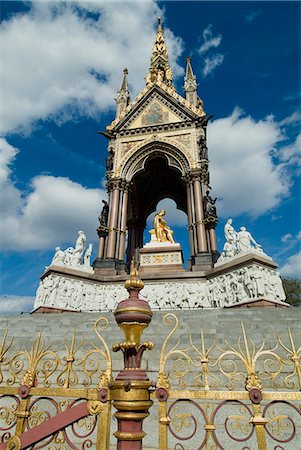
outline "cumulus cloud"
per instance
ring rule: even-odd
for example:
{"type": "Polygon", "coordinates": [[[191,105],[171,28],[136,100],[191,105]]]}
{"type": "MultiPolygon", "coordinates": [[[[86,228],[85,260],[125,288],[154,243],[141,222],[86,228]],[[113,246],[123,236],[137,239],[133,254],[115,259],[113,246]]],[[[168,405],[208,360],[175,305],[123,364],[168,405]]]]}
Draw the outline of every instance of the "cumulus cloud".
{"type": "Polygon", "coordinates": [[[301,249],[299,252],[295,254],[290,256],[287,260],[286,264],[280,269],[281,274],[288,277],[293,278],[299,278],[300,280],[301,268],[301,249]]]}
{"type": "Polygon", "coordinates": [[[4,250],[23,250],[48,249],[62,242],[69,242],[75,237],[78,230],[83,229],[86,233],[89,240],[95,240],[96,219],[101,209],[101,200],[106,197],[105,191],[100,189],[89,189],[64,177],[57,177],[42,175],[36,177],[31,180],[30,189],[28,193],[21,192],[14,184],[11,178],[9,167],[18,150],[1,140],[0,155],[7,154],[4,157],[0,156],[0,173],[5,175],[1,181],[1,189],[3,194],[1,198],[1,208],[2,220],[0,224],[1,245],[4,250]]]}
{"type": "Polygon", "coordinates": [[[9,316],[19,314],[23,312],[31,312],[33,308],[34,301],[34,297],[27,296],[5,295],[0,297],[0,315],[9,316]]]}
{"type": "MultiPolygon", "coordinates": [[[[32,2],[28,13],[17,15],[2,23],[0,34],[0,56],[3,67],[0,112],[2,118],[1,133],[10,132],[20,127],[28,127],[38,119],[54,118],[59,121],[70,120],[74,115],[95,116],[100,112],[112,107],[122,76],[122,69],[127,66],[129,70],[129,79],[132,91],[136,94],[143,86],[143,80],[148,69],[150,56],[155,33],[155,17],[162,14],[159,8],[154,1],[136,3],[134,8],[132,2],[120,2],[116,8],[116,2],[32,2]]],[[[182,43],[170,30],[166,29],[166,36],[169,46],[170,61],[176,76],[184,70],[178,66],[177,59],[182,50],[182,43]]]]}
{"type": "Polygon", "coordinates": [[[256,217],[263,213],[276,207],[284,196],[288,195],[290,182],[289,176],[283,176],[285,169],[285,164],[275,164],[273,157],[275,153],[275,147],[282,139],[280,127],[271,117],[257,121],[250,116],[246,116],[237,107],[229,117],[218,119],[208,125],[208,145],[210,149],[212,184],[219,199],[218,208],[219,214],[224,217],[244,213],[256,217]]]}

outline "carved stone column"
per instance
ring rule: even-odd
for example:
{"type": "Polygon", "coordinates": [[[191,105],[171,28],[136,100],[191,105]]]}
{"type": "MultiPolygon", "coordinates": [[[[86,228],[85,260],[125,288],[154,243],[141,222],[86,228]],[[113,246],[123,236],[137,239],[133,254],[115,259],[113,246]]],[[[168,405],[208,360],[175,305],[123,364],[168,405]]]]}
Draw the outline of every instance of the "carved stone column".
{"type": "Polygon", "coordinates": [[[128,199],[128,189],[129,187],[127,182],[123,183],[123,187],[122,210],[121,215],[120,234],[119,249],[118,260],[120,261],[124,261],[125,242],[126,232],[127,217],[128,199]]]}
{"type": "Polygon", "coordinates": [[[120,197],[120,179],[111,179],[108,185],[108,190],[112,190],[110,198],[110,205],[109,230],[108,239],[106,253],[106,258],[111,259],[115,259],[115,250],[117,234],[118,216],[120,197]]]}
{"type": "Polygon", "coordinates": [[[211,227],[209,231],[210,240],[211,252],[215,252],[217,251],[217,247],[216,238],[215,228],[211,227]]]}
{"type": "Polygon", "coordinates": [[[188,227],[189,234],[190,248],[190,255],[192,256],[196,254],[197,252],[197,244],[195,232],[195,227],[194,212],[192,208],[193,202],[194,202],[193,191],[193,183],[192,178],[189,173],[185,177],[186,186],[187,192],[187,205],[188,227]]]}
{"type": "Polygon", "coordinates": [[[152,313],[147,301],[139,299],[139,291],[144,287],[143,282],[139,279],[137,270],[134,267],[131,272],[130,279],[124,284],[129,293],[129,298],[122,301],[118,304],[115,314],[116,321],[125,334],[125,341],[113,346],[113,351],[122,351],[124,359],[124,367],[112,383],[111,392],[113,401],[113,405],[117,410],[115,416],[118,422],[118,429],[114,434],[117,439],[117,450],[142,450],[142,440],[145,435],[142,428],[144,419],[149,415],[148,411],[153,402],[150,399],[150,391],[151,383],[148,378],[146,372],[141,367],[141,362],[144,351],[147,349],[151,350],[154,345],[150,342],[140,343],[142,333],[151,321],[152,313]]]}
{"type": "Polygon", "coordinates": [[[145,222],[140,219],[140,218],[135,217],[130,219],[127,223],[128,227],[128,235],[127,258],[127,266],[129,267],[130,262],[132,258],[134,255],[136,249],[142,247],[143,245],[143,234],[145,227],[145,222]]]}
{"type": "Polygon", "coordinates": [[[195,174],[193,183],[194,187],[194,202],[196,217],[197,242],[197,249],[198,253],[207,253],[208,249],[206,236],[206,232],[204,222],[203,198],[202,193],[200,178],[199,174],[195,174]]]}

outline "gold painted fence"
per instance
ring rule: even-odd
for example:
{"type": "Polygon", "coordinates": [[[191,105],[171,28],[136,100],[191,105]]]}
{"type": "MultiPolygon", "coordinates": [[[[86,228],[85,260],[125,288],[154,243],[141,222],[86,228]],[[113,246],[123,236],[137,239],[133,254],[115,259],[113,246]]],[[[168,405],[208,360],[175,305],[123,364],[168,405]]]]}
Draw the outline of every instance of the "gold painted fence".
{"type": "MultiPolygon", "coordinates": [[[[212,342],[212,336],[201,330],[199,334],[180,336],[179,320],[175,314],[165,314],[164,321],[169,330],[162,346],[158,366],[156,388],[152,395],[154,403],[147,421],[158,428],[157,444],[151,435],[152,446],[161,450],[231,449],[250,450],[301,450],[301,352],[300,339],[291,329],[267,342],[257,342],[247,324],[238,327],[238,336],[233,340],[220,343],[212,342]],[[158,422],[156,412],[154,408],[158,408],[158,422]]],[[[45,343],[40,333],[26,349],[15,350],[10,331],[6,331],[0,339],[0,450],[16,450],[24,448],[58,450],[94,448],[100,450],[109,450],[110,444],[112,362],[110,349],[101,334],[109,328],[106,318],[99,318],[94,325],[95,339],[91,342],[85,342],[74,334],[62,342],[61,348],[55,350],[45,343]]]]}
{"type": "Polygon", "coordinates": [[[158,399],[159,416],[158,433],[160,450],[232,449],[251,450],[301,450],[301,357],[300,336],[298,345],[292,331],[288,328],[286,336],[276,336],[274,342],[256,344],[241,323],[241,334],[235,343],[226,342],[222,345],[214,344],[207,346],[203,330],[200,331],[199,339],[195,341],[191,335],[183,338],[176,339],[179,322],[175,314],[166,314],[163,321],[171,330],[165,340],[161,349],[159,373],[157,381],[157,389],[152,398],[158,399]]]}
{"type": "Polygon", "coordinates": [[[34,340],[29,350],[13,351],[13,340],[5,330],[0,347],[0,449],[16,450],[24,448],[58,450],[96,448],[102,450],[109,448],[109,437],[111,417],[111,405],[107,395],[112,376],[112,365],[109,348],[100,333],[108,327],[108,319],[100,318],[94,323],[94,331],[98,339],[98,343],[84,343],[83,339],[78,340],[74,334],[63,342],[62,348],[55,350],[45,344],[41,334],[34,340]]]}

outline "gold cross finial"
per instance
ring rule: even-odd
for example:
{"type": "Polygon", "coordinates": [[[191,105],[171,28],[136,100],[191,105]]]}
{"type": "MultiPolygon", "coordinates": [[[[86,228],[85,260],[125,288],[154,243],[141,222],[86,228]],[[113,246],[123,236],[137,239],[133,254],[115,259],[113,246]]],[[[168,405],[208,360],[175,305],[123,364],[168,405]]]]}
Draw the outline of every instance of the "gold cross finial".
{"type": "Polygon", "coordinates": [[[173,75],[172,70],[169,64],[167,47],[164,36],[163,30],[161,24],[161,19],[162,18],[158,17],[158,27],[155,41],[152,52],[149,72],[146,77],[146,82],[147,84],[151,83],[162,82],[168,86],[173,87],[172,81],[173,75]]]}

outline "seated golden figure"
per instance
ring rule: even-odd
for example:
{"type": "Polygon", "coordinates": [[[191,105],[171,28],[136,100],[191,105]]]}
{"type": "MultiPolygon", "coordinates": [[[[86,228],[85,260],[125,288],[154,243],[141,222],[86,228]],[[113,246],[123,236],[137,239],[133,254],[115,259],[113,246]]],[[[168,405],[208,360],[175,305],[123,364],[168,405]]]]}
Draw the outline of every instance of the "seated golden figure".
{"type": "Polygon", "coordinates": [[[166,222],[163,217],[165,214],[165,210],[162,210],[154,216],[154,226],[156,237],[158,242],[168,242],[173,243],[175,242],[172,235],[173,231],[166,224],[166,222]]]}

